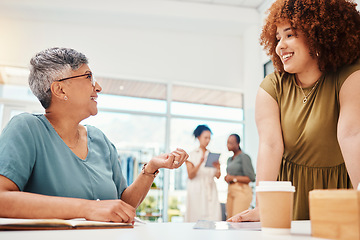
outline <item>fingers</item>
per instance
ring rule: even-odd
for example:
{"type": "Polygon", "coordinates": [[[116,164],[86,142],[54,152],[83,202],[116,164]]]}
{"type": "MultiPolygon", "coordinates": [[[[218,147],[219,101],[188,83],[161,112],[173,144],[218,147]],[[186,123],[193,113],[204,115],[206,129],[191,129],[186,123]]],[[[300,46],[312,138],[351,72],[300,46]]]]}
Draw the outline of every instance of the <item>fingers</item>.
{"type": "MultiPolygon", "coordinates": [[[[239,213],[228,219],[225,221],[232,222],[241,222],[242,220],[242,215],[243,215],[245,211],[240,213],[239,213]]],[[[248,211],[247,209],[246,211],[248,211]]]]}
{"type": "Polygon", "coordinates": [[[171,152],[169,155],[174,157],[172,159],[168,159],[172,161],[172,168],[177,168],[181,166],[188,158],[189,155],[182,149],[178,148],[176,150],[171,152]]]}
{"type": "Polygon", "coordinates": [[[121,200],[105,200],[103,201],[96,201],[94,206],[89,213],[89,216],[85,218],[88,220],[100,221],[115,222],[123,222],[128,223],[132,222],[135,216],[136,216],[136,212],[135,208],[125,202],[121,200]]]}
{"type": "Polygon", "coordinates": [[[125,202],[121,200],[121,205],[117,213],[120,214],[121,214],[123,220],[128,223],[132,222],[134,218],[136,215],[136,209],[130,205],[125,202]]]}
{"type": "MultiPolygon", "coordinates": [[[[128,212],[126,212],[122,210],[119,211],[117,211],[113,213],[118,219],[119,217],[119,222],[129,223],[132,222],[135,216],[132,216],[134,215],[128,212]]],[[[116,218],[115,216],[114,219],[116,218]]],[[[114,220],[113,222],[115,222],[114,220]]]]}
{"type": "Polygon", "coordinates": [[[218,162],[214,162],[213,164],[213,168],[214,167],[218,169],[220,169],[220,163],[218,162]]]}
{"type": "Polygon", "coordinates": [[[149,161],[148,166],[148,167],[151,165],[153,169],[166,168],[167,168],[171,169],[180,167],[188,158],[189,156],[183,149],[177,148],[177,149],[167,154],[162,154],[156,157],[154,157],[149,161]]]}
{"type": "Polygon", "coordinates": [[[175,168],[175,164],[176,165],[178,164],[178,160],[176,160],[176,154],[170,153],[168,158],[167,161],[168,168],[171,169],[175,168]]]}
{"type": "Polygon", "coordinates": [[[260,217],[258,208],[256,206],[256,208],[248,210],[246,210],[232,217],[227,220],[229,222],[251,222],[260,221],[260,217]]]}

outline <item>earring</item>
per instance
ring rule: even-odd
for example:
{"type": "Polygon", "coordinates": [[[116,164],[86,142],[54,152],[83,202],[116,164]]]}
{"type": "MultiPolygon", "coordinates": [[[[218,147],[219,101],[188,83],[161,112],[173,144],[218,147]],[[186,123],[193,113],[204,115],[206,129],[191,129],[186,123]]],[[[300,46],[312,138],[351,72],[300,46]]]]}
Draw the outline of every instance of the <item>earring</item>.
{"type": "Polygon", "coordinates": [[[316,56],[319,57],[319,52],[316,52],[316,56]]]}
{"type": "Polygon", "coordinates": [[[65,101],[69,99],[68,98],[67,96],[64,96],[64,99],[65,101]]]}

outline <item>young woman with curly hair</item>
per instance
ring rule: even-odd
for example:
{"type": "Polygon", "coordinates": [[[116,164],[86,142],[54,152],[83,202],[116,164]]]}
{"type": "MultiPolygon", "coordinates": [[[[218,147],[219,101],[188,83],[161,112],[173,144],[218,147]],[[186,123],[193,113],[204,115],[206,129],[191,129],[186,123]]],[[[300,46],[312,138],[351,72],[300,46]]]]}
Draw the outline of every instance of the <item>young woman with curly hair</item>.
{"type": "MultiPolygon", "coordinates": [[[[294,200],[294,220],[309,219],[308,193],[313,189],[356,188],[360,181],[360,44],[360,16],[355,3],[344,0],[278,0],[272,4],[260,38],[262,44],[274,63],[275,72],[267,76],[260,85],[256,101],[256,122],[259,134],[259,148],[257,164],[257,181],[270,180],[291,181],[296,189],[294,200]]],[[[257,208],[245,211],[233,217],[228,221],[259,221],[259,212],[257,208]]]]}

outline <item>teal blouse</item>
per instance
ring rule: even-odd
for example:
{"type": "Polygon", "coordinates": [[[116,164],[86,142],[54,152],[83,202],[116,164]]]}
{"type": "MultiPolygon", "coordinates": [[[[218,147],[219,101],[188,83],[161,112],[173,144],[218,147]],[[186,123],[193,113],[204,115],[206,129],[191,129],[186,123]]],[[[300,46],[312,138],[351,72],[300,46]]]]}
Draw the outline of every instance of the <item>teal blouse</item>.
{"type": "Polygon", "coordinates": [[[99,129],[91,126],[87,126],[88,155],[84,161],[76,156],[60,137],[44,115],[40,115],[24,113],[12,118],[0,136],[0,174],[6,177],[15,183],[21,191],[53,196],[69,197],[87,199],[93,200],[98,199],[120,199],[123,191],[127,188],[126,182],[122,174],[117,152],[114,146],[99,129]]]}

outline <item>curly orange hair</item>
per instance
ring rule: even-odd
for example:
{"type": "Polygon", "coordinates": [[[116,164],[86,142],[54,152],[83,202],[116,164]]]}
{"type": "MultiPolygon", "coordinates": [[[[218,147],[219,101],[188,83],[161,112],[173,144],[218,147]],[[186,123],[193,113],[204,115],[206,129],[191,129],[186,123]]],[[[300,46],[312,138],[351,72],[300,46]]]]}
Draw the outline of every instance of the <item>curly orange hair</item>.
{"type": "Polygon", "coordinates": [[[317,56],[320,71],[335,71],[340,67],[346,64],[351,64],[360,57],[360,15],[356,8],[357,4],[349,0],[278,0],[267,10],[268,15],[260,37],[260,42],[273,62],[275,69],[280,72],[284,71],[282,63],[275,51],[277,43],[276,37],[277,25],[284,22],[289,22],[295,33],[300,30],[304,35],[308,45],[311,56],[317,56]]]}

